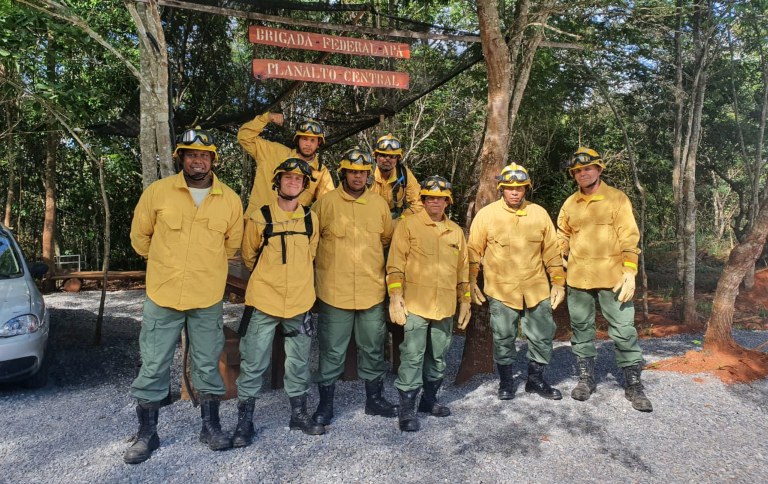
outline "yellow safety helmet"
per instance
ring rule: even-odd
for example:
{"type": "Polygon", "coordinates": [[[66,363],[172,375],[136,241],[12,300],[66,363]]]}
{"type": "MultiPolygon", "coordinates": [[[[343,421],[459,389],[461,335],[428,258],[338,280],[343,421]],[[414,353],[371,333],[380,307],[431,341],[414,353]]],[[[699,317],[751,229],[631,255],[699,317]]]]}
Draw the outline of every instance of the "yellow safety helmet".
{"type": "Polygon", "coordinates": [[[501,173],[496,178],[498,181],[497,189],[502,189],[502,187],[527,186],[532,187],[532,181],[528,173],[527,169],[523,167],[523,166],[513,162],[502,169],[501,173]]]}
{"type": "Polygon", "coordinates": [[[310,181],[317,181],[313,176],[312,169],[306,161],[298,158],[287,158],[276,167],[273,172],[274,174],[272,179],[273,185],[273,190],[279,189],[280,177],[282,174],[291,172],[300,174],[304,176],[304,189],[308,188],[310,181]]]}
{"type": "Polygon", "coordinates": [[[425,179],[421,184],[420,196],[423,197],[427,196],[438,197],[446,197],[449,199],[449,203],[453,204],[452,193],[452,184],[442,177],[440,176],[434,175],[425,179]]]}
{"type": "Polygon", "coordinates": [[[371,154],[367,151],[356,146],[344,153],[337,172],[341,175],[343,170],[366,171],[372,172],[373,168],[373,162],[371,154]]]}
{"type": "Polygon", "coordinates": [[[211,132],[201,129],[199,125],[194,128],[185,130],[178,139],[173,155],[175,159],[181,159],[180,151],[186,149],[208,151],[213,153],[213,158],[212,162],[218,162],[218,157],[217,148],[215,144],[215,138],[211,132]]]}
{"type": "Polygon", "coordinates": [[[297,126],[296,131],[294,137],[294,142],[299,136],[315,137],[320,138],[320,144],[323,144],[325,141],[325,133],[323,128],[321,124],[313,119],[308,119],[297,126]]]}
{"type": "Polygon", "coordinates": [[[377,140],[375,149],[374,153],[402,156],[402,148],[400,140],[394,136],[390,133],[381,137],[377,140]]]}
{"type": "Polygon", "coordinates": [[[590,148],[584,147],[580,147],[574,154],[568,163],[568,169],[570,173],[575,169],[590,165],[596,164],[605,169],[605,164],[598,152],[590,148]]]}

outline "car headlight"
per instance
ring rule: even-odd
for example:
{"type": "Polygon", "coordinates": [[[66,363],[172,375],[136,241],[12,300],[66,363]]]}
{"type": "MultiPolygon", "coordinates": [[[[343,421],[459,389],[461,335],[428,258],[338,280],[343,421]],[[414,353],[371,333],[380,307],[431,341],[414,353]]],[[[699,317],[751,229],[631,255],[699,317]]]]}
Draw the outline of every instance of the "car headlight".
{"type": "Polygon", "coordinates": [[[34,314],[26,314],[11,319],[4,323],[0,328],[0,337],[8,337],[37,332],[40,327],[39,319],[34,314]]]}

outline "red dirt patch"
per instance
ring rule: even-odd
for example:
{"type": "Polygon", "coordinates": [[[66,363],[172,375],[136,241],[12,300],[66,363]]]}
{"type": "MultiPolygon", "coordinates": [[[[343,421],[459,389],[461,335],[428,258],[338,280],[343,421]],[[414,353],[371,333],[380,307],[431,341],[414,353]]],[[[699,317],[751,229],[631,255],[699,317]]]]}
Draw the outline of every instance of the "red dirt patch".
{"type": "MultiPolygon", "coordinates": [[[[699,373],[710,373],[717,377],[726,384],[735,383],[746,383],[768,377],[768,354],[739,347],[732,347],[723,349],[713,349],[705,348],[700,351],[694,350],[688,352],[683,356],[660,361],[647,366],[647,368],[664,371],[672,371],[686,374],[699,373]]],[[[701,380],[695,378],[694,381],[701,380]]]]}

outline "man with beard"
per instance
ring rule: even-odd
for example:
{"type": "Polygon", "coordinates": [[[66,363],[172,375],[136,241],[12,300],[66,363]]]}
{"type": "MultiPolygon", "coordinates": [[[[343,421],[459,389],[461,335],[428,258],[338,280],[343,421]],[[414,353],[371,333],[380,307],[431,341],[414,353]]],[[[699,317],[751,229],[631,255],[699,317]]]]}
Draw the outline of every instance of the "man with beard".
{"type": "Polygon", "coordinates": [[[284,116],[279,113],[266,112],[241,126],[237,137],[240,144],[257,162],[253,186],[245,213],[246,219],[261,207],[269,204],[277,198],[272,188],[272,178],[274,170],[284,159],[297,158],[306,161],[312,169],[312,177],[316,180],[310,182],[309,187],[299,196],[299,202],[304,206],[309,206],[322,195],[334,189],[333,179],[328,169],[319,162],[318,151],[325,140],[324,129],[317,121],[310,119],[298,125],[293,139],[297,148],[290,148],[280,143],[269,141],[261,137],[261,133],[269,122],[281,126],[284,122],[284,116]]]}
{"type": "Polygon", "coordinates": [[[335,383],[342,373],[348,346],[353,330],[358,353],[358,375],[364,382],[366,395],[365,414],[394,418],[398,408],[390,404],[382,394],[387,365],[384,359],[384,345],[387,334],[383,315],[385,251],[392,237],[392,221],[387,203],[384,199],[366,188],[373,164],[370,153],[354,147],[343,155],[339,168],[340,186],[314,203],[313,210],[318,215],[320,238],[316,262],[316,282],[318,301],[319,370],[316,378],[320,399],[313,421],[327,426],[334,416],[333,407],[335,383]]]}
{"type": "Polygon", "coordinates": [[[568,169],[580,188],[564,202],[558,217],[558,237],[567,270],[566,281],[568,288],[567,301],[573,333],[571,341],[572,350],[577,358],[579,380],[571,395],[573,399],[585,402],[596,389],[594,374],[596,351],[594,343],[595,333],[595,305],[598,300],[602,313],[609,324],[608,334],[614,343],[614,356],[625,377],[625,396],[637,411],[652,412],[652,404],[645,394],[641,378],[643,358],[635,327],[633,299],[639,252],[639,231],[635,221],[630,200],[623,192],[606,184],[600,178],[606,164],[594,149],[580,147],[568,163],[568,169]]]}
{"type": "Polygon", "coordinates": [[[213,450],[224,450],[232,446],[230,437],[221,430],[219,419],[219,401],[226,391],[218,366],[219,357],[224,345],[222,303],[228,268],[227,259],[233,256],[240,246],[242,235],[242,205],[238,195],[220,181],[210,169],[219,157],[211,133],[195,128],[184,132],[174,152],[174,158],[181,161],[182,171],[177,175],[154,182],[143,193],[136,207],[131,228],[131,243],[138,254],[147,259],[146,293],[140,339],[142,365],[139,374],[131,386],[131,395],[139,401],[136,410],[140,426],[134,444],[124,453],[124,462],[134,464],[146,461],[159,446],[157,426],[159,408],[167,402],[170,382],[170,367],[181,330],[187,326],[190,345],[192,383],[201,399],[202,428],[199,439],[213,450]]]}
{"type": "Polygon", "coordinates": [[[400,140],[390,133],[377,139],[374,155],[376,163],[371,191],[380,195],[388,202],[391,213],[394,220],[416,213],[423,209],[419,194],[420,188],[417,180],[409,168],[402,163],[402,156],[403,152],[400,140]]]}
{"type": "Polygon", "coordinates": [[[493,354],[500,376],[498,396],[502,401],[514,398],[515,388],[513,378],[518,324],[522,317],[522,329],[528,343],[528,374],[525,390],[548,399],[558,400],[562,398],[560,391],[551,387],[542,375],[552,356],[552,341],[557,327],[551,313],[565,298],[565,279],[554,226],[546,210],[526,199],[526,192],[533,186],[528,172],[523,166],[513,163],[503,169],[497,179],[501,199],[481,209],[472,222],[468,243],[470,262],[470,283],[473,302],[480,305],[487,300],[476,281],[482,264],[485,293],[489,302],[490,318],[494,344],[493,354]]]}

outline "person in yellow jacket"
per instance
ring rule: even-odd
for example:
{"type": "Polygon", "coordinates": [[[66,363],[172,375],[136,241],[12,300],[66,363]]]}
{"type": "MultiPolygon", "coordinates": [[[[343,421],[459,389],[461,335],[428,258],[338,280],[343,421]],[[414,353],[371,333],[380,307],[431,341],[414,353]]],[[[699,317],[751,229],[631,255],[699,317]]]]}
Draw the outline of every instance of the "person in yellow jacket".
{"type": "Polygon", "coordinates": [[[253,186],[245,213],[246,219],[263,206],[270,203],[277,198],[272,186],[272,177],[275,169],[284,159],[297,158],[306,161],[312,169],[313,180],[299,198],[299,203],[307,207],[324,194],[334,189],[333,179],[327,168],[320,163],[318,152],[325,140],[324,128],[316,121],[311,119],[298,124],[293,138],[297,148],[290,148],[278,142],[269,141],[261,137],[261,133],[270,121],[280,127],[284,122],[284,116],[279,113],[266,112],[241,126],[237,134],[238,141],[243,148],[257,163],[253,186]]]}
{"type": "Polygon", "coordinates": [[[249,446],[254,436],[253,417],[255,401],[262,389],[264,375],[270,363],[271,350],[275,331],[279,325],[285,337],[285,366],[284,387],[292,408],[289,427],[311,435],[325,434],[324,427],[313,422],[307,412],[306,407],[310,381],[309,358],[312,332],[310,310],[315,301],[313,267],[319,236],[314,227],[318,226],[317,216],[299,203],[299,196],[312,182],[312,170],[305,161],[297,158],[287,158],[274,170],[273,188],[277,193],[277,199],[251,215],[245,229],[241,256],[245,266],[252,271],[246,291],[245,304],[253,309],[249,319],[242,322],[240,348],[241,359],[240,374],[237,380],[238,396],[238,423],[233,436],[233,446],[241,447],[249,446]]]}
{"type": "Polygon", "coordinates": [[[481,209],[472,222],[468,243],[470,262],[470,283],[473,302],[480,305],[487,300],[477,283],[479,269],[483,266],[484,288],[489,303],[490,317],[494,345],[493,354],[500,376],[498,396],[501,400],[513,399],[515,391],[513,364],[516,358],[517,326],[522,317],[522,329],[527,339],[528,374],[525,390],[548,399],[558,400],[562,398],[561,392],[548,384],[542,374],[552,358],[552,341],[557,327],[551,313],[565,298],[565,278],[554,226],[545,208],[526,200],[526,193],[532,186],[531,178],[523,166],[513,163],[503,168],[497,179],[501,198],[481,209]]]}
{"type": "Polygon", "coordinates": [[[321,197],[312,207],[318,217],[320,237],[316,262],[316,284],[318,299],[318,321],[319,367],[316,378],[320,399],[317,409],[313,416],[315,422],[326,425],[332,421],[335,383],[342,373],[347,350],[353,329],[358,353],[358,375],[364,381],[366,394],[365,414],[395,418],[397,410],[382,396],[383,380],[387,367],[384,357],[384,345],[387,333],[383,316],[385,251],[390,242],[392,234],[392,220],[385,199],[367,189],[367,181],[372,169],[371,154],[356,147],[343,154],[339,169],[341,184],[337,189],[321,197]]]}
{"type": "Polygon", "coordinates": [[[623,192],[606,184],[600,179],[605,165],[599,154],[593,149],[580,146],[569,162],[568,169],[580,188],[564,202],[558,217],[558,238],[567,270],[566,281],[568,288],[567,301],[573,333],[571,345],[577,360],[579,380],[571,395],[575,400],[586,401],[596,389],[594,370],[597,352],[594,344],[595,332],[595,304],[598,300],[601,310],[609,325],[609,335],[613,341],[615,358],[625,377],[625,395],[637,411],[652,412],[652,404],[645,394],[641,378],[643,358],[634,323],[634,309],[633,300],[639,251],[639,231],[635,221],[630,200],[623,192]]]}
{"type": "Polygon", "coordinates": [[[241,202],[237,194],[219,180],[210,168],[219,159],[212,134],[196,128],[183,133],[173,155],[182,164],[182,171],[177,175],[156,181],[143,192],[135,209],[130,234],[132,246],[139,255],[147,259],[146,293],[140,339],[142,365],[139,374],[131,386],[131,395],[138,400],[137,413],[140,424],[135,443],[125,452],[124,461],[133,464],[145,461],[159,445],[157,430],[158,409],[166,402],[170,383],[170,367],[181,331],[187,325],[192,360],[191,379],[201,398],[202,431],[199,439],[213,450],[222,450],[231,447],[231,438],[221,430],[219,419],[219,397],[225,393],[225,387],[218,369],[218,359],[224,345],[222,306],[228,267],[227,259],[233,256],[240,246],[243,227],[241,202]]]}
{"type": "Polygon", "coordinates": [[[393,219],[398,219],[418,212],[423,209],[419,194],[420,188],[417,180],[410,169],[401,162],[403,153],[400,140],[390,133],[377,139],[374,154],[376,164],[371,191],[382,196],[388,203],[393,219]]]}
{"type": "Polygon", "coordinates": [[[415,401],[422,387],[424,391],[419,402],[418,410],[440,418],[451,415],[449,408],[438,403],[438,392],[443,382],[446,365],[445,355],[451,343],[453,319],[459,301],[458,327],[463,330],[471,318],[470,301],[468,252],[462,229],[445,215],[446,208],[453,202],[451,184],[441,177],[433,175],[422,182],[420,193],[424,206],[424,210],[399,222],[395,230],[387,261],[387,286],[390,299],[389,311],[392,322],[404,326],[405,337],[400,347],[401,362],[395,384],[400,396],[399,427],[401,431],[417,432],[420,426],[416,413],[415,401]]]}

